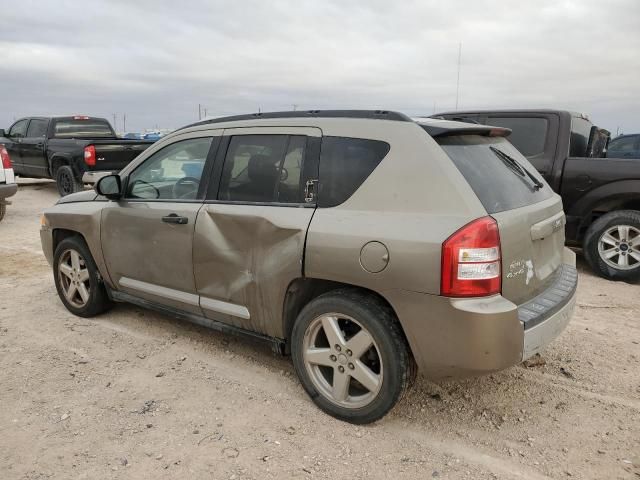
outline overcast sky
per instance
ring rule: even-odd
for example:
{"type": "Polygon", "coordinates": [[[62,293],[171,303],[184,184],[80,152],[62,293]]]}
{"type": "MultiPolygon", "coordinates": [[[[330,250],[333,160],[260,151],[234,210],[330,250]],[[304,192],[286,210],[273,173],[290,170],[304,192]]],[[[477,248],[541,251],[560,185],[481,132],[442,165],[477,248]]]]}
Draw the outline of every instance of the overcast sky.
{"type": "Polygon", "coordinates": [[[240,1],[185,0],[178,2],[140,0],[11,2],[3,0],[0,35],[0,127],[8,127],[18,116],[79,113],[118,119],[117,129],[122,130],[122,114],[127,114],[127,131],[158,127],[178,127],[197,120],[199,102],[211,116],[285,109],[370,108],[396,109],[414,116],[455,108],[458,47],[462,42],[459,108],[564,108],[588,113],[593,121],[615,133],[618,127],[626,133],[640,132],[640,0],[632,0],[442,1],[307,1],[298,0],[240,1]]]}

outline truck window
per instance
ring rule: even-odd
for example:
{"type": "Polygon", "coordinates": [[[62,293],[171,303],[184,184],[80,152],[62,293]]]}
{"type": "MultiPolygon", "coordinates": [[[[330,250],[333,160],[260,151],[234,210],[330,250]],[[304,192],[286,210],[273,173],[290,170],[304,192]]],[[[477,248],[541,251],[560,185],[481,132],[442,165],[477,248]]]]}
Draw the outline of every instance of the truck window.
{"type": "Polygon", "coordinates": [[[489,117],[486,122],[489,125],[508,128],[512,130],[511,134],[508,138],[511,143],[526,157],[533,157],[544,153],[545,146],[548,128],[548,119],[539,117],[531,117],[527,118],[521,117],[489,117]]]}
{"type": "Polygon", "coordinates": [[[489,214],[505,211],[522,207],[548,199],[554,194],[552,190],[527,159],[504,138],[498,137],[485,137],[477,135],[459,135],[436,138],[438,143],[448,155],[469,184],[489,214]],[[522,167],[532,174],[542,185],[539,189],[535,189],[532,180],[525,175],[519,175],[492,151],[491,147],[495,148],[513,158],[522,167]]]}
{"type": "Polygon", "coordinates": [[[17,122],[12,126],[9,133],[10,137],[17,138],[21,138],[25,137],[28,123],[29,119],[25,119],[17,122]]]}
{"type": "Polygon", "coordinates": [[[30,122],[27,133],[27,137],[33,138],[38,137],[45,137],[47,129],[48,123],[46,120],[38,119],[32,119],[30,122]]]}
{"type": "Polygon", "coordinates": [[[591,133],[592,123],[589,121],[579,117],[572,117],[570,143],[570,157],[587,157],[587,149],[591,133]]]}
{"type": "Polygon", "coordinates": [[[55,120],[54,137],[59,138],[113,138],[115,135],[109,123],[103,119],[82,119],[69,118],[67,119],[59,119],[55,120]]]}

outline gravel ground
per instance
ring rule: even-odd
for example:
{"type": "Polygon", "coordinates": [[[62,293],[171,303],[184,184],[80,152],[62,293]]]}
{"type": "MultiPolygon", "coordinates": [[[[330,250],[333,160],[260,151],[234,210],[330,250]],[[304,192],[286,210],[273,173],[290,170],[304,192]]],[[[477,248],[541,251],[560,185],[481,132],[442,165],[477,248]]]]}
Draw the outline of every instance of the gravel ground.
{"type": "Polygon", "coordinates": [[[297,382],[289,359],[274,356],[266,347],[197,327],[136,307],[121,305],[96,319],[82,319],[69,314],[57,298],[50,269],[40,251],[39,213],[58,199],[53,184],[22,185],[0,228],[0,479],[20,479],[203,478],[214,479],[321,478],[450,478],[495,479],[596,478],[601,479],[640,478],[640,286],[596,279],[581,261],[577,312],[567,330],[547,350],[535,365],[518,366],[484,378],[435,384],[421,379],[391,414],[372,426],[358,427],[342,423],[318,411],[297,382]]]}

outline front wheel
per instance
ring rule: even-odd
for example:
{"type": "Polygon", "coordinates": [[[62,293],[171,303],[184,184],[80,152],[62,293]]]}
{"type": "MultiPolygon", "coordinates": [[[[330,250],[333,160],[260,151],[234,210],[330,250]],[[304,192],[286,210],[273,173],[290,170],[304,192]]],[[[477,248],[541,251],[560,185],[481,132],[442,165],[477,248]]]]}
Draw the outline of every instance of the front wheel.
{"type": "Polygon", "coordinates": [[[621,210],[607,213],[596,220],[589,228],[586,233],[583,248],[586,260],[594,271],[603,277],[615,280],[633,281],[640,278],[640,212],[632,210],[621,210]]]}
{"type": "Polygon", "coordinates": [[[377,298],[348,290],[327,293],[313,300],[302,310],[295,323],[292,335],[292,354],[294,366],[301,383],[314,402],[325,412],[339,419],[356,424],[371,423],[383,417],[398,401],[410,383],[414,370],[413,359],[396,317],[389,307],[377,298]]]}
{"type": "Polygon", "coordinates": [[[112,304],[108,297],[106,290],[90,252],[84,241],[79,237],[70,237],[61,241],[55,249],[53,265],[55,285],[61,301],[70,312],[80,317],[92,317],[109,309],[112,304]]]}

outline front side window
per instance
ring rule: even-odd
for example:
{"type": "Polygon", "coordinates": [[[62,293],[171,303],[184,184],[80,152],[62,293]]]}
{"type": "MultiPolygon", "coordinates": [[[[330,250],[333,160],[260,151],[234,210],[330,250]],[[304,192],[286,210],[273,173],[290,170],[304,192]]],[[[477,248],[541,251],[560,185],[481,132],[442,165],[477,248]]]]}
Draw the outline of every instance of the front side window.
{"type": "Polygon", "coordinates": [[[46,120],[38,119],[34,119],[30,122],[27,133],[27,137],[33,138],[40,137],[44,137],[46,134],[48,124],[46,120]]]}
{"type": "Polygon", "coordinates": [[[197,200],[203,170],[212,142],[212,137],[179,141],[163,148],[148,158],[135,170],[129,175],[126,198],[156,200],[197,200]]]}
{"type": "Polygon", "coordinates": [[[218,198],[220,200],[243,202],[303,203],[302,175],[303,167],[306,154],[307,136],[273,135],[238,135],[231,138],[225,159],[218,198]]]}
{"type": "Polygon", "coordinates": [[[27,129],[28,121],[26,118],[25,120],[21,120],[17,122],[11,127],[10,132],[10,137],[17,138],[21,138],[25,137],[27,129]]]}

